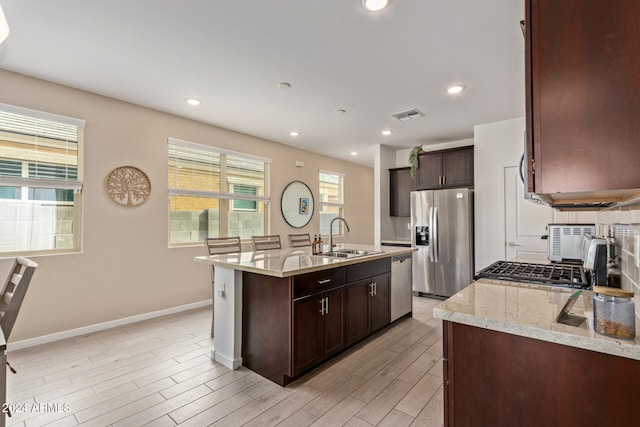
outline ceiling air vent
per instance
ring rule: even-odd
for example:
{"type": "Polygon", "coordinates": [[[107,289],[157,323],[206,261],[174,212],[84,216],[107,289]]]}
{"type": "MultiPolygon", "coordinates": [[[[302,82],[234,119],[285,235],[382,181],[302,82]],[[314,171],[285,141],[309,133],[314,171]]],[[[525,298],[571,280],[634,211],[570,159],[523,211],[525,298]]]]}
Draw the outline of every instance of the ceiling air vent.
{"type": "Polygon", "coordinates": [[[401,121],[404,121],[412,119],[416,119],[425,116],[425,114],[420,111],[416,108],[412,109],[393,114],[391,115],[395,118],[401,121]]]}

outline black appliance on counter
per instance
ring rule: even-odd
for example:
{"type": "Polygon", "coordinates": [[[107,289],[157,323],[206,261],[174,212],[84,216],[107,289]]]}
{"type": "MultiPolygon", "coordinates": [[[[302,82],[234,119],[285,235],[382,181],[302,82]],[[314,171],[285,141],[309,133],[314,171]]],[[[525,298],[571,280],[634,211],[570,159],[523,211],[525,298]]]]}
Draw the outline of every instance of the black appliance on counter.
{"type": "Polygon", "coordinates": [[[475,279],[485,278],[535,284],[539,284],[580,289],[588,289],[591,287],[584,270],[582,266],[571,264],[559,264],[555,263],[547,264],[542,264],[507,261],[498,261],[481,270],[475,275],[475,279]]]}

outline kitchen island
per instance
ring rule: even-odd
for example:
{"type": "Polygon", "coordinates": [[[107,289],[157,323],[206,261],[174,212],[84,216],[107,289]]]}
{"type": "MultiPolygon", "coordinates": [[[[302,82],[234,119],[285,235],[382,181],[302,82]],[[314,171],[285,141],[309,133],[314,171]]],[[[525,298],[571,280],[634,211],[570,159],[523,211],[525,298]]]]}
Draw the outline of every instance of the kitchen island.
{"type": "Polygon", "coordinates": [[[312,255],[309,248],[292,248],[225,255],[195,257],[195,262],[213,264],[215,289],[214,302],[214,347],[211,357],[231,370],[243,365],[279,384],[284,385],[358,341],[390,323],[390,266],[392,257],[413,252],[413,248],[383,247],[364,245],[349,245],[336,248],[340,253],[335,256],[312,255]]]}
{"type": "MultiPolygon", "coordinates": [[[[434,308],[433,316],[443,319],[443,349],[445,409],[445,425],[539,426],[545,425],[637,425],[640,419],[635,408],[640,396],[640,339],[624,340],[610,338],[596,333],[593,327],[592,291],[582,291],[571,313],[587,318],[577,327],[556,323],[555,318],[575,290],[541,285],[530,285],[494,280],[480,279],[434,308]]],[[[640,326],[636,315],[636,331],[640,326]]]]}

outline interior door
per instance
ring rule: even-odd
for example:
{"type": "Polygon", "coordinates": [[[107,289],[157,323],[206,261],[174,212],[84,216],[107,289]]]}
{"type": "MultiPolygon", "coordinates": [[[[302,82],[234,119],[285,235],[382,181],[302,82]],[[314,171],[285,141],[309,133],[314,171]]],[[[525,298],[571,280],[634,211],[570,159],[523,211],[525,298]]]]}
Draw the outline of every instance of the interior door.
{"type": "Polygon", "coordinates": [[[546,226],[553,221],[553,209],[549,207],[524,199],[524,191],[518,175],[518,170],[516,166],[504,167],[505,199],[505,260],[513,260],[519,256],[536,257],[546,257],[547,251],[547,240],[541,238],[547,234],[546,226]]]}

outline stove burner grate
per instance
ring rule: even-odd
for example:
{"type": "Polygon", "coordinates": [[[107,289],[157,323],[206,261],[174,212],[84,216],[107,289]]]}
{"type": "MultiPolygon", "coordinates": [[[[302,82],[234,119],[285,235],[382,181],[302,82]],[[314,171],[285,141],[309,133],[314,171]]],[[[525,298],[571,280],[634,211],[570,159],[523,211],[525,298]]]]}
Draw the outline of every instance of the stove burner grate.
{"type": "Polygon", "coordinates": [[[486,278],[515,281],[529,283],[542,284],[584,289],[589,288],[589,284],[581,266],[566,264],[539,264],[505,261],[498,261],[477,273],[476,278],[486,278]]]}

